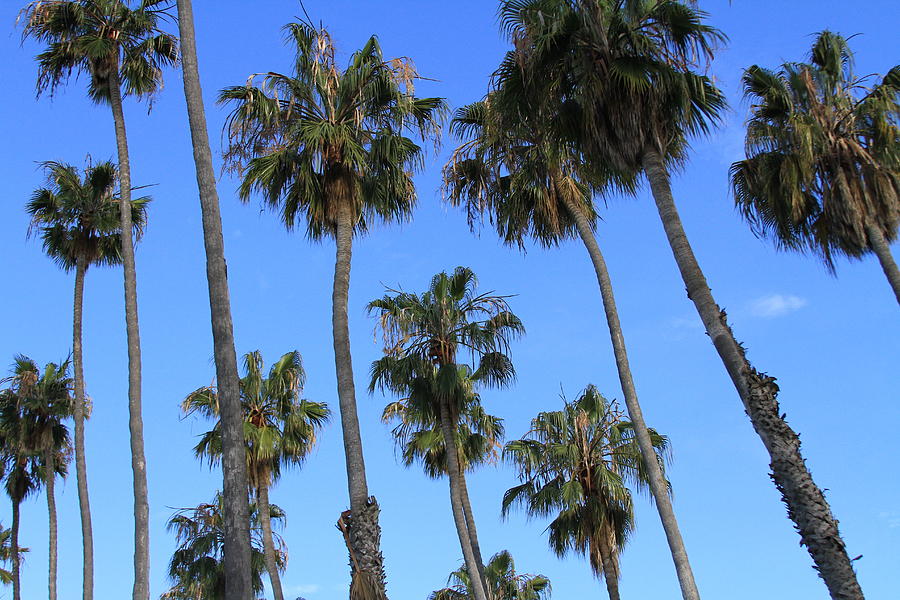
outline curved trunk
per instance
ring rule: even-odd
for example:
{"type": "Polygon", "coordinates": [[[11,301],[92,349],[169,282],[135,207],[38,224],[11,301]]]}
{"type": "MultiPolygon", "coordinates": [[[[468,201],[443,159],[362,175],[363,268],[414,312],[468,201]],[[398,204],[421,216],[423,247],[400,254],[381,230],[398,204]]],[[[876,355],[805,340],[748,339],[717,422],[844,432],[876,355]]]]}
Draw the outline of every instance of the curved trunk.
{"type": "Polygon", "coordinates": [[[449,482],[451,506],[457,532],[472,587],[476,600],[488,600],[486,589],[482,577],[482,568],[473,551],[471,540],[471,533],[468,529],[462,503],[460,488],[461,470],[459,466],[459,458],[449,409],[444,401],[440,401],[440,423],[447,455],[447,470],[449,482]]]}
{"type": "Polygon", "coordinates": [[[181,44],[183,81],[192,141],[201,209],[212,329],[223,446],[223,491],[225,514],[224,564],[226,581],[225,600],[245,600],[251,597],[251,549],[248,504],[248,481],[243,432],[243,418],[240,403],[239,378],[235,348],[219,202],[200,84],[191,0],[177,0],[178,21],[181,44]]]}
{"type": "Polygon", "coordinates": [[[12,554],[13,600],[21,600],[20,563],[20,558],[18,538],[20,517],[20,502],[13,500],[12,505],[11,549],[12,554]]]}
{"type": "Polygon", "coordinates": [[[348,315],[348,305],[353,226],[350,210],[345,204],[338,215],[336,230],[336,255],[333,288],[333,340],[341,420],[350,502],[350,516],[341,518],[347,527],[347,537],[351,559],[351,598],[386,598],[383,559],[380,548],[380,528],[378,522],[379,511],[374,497],[369,498],[355,394],[350,346],[348,315]]]}
{"type": "Polygon", "coordinates": [[[478,539],[475,521],[469,497],[466,478],[464,469],[460,467],[459,489],[461,501],[467,529],[475,560],[479,568],[479,574],[483,582],[485,582],[484,569],[485,564],[483,560],[478,539]]]}
{"type": "Polygon", "coordinates": [[[283,592],[277,566],[276,553],[271,524],[270,505],[267,485],[261,482],[257,491],[257,508],[263,536],[264,557],[271,584],[272,589],[275,600],[284,600],[283,592]]]}
{"type": "Polygon", "coordinates": [[[668,491],[668,485],[661,468],[642,414],[631,372],[610,278],[606,264],[588,220],[575,202],[562,194],[567,208],[575,221],[578,230],[592,261],[600,289],[614,353],[618,374],[630,420],[632,421],[644,464],[647,470],[651,492],[665,532],[684,600],[699,600],[699,594],[668,491]]]}
{"type": "Polygon", "coordinates": [[[716,349],[737,391],[754,428],[762,440],[771,458],[772,479],[779,490],[800,535],[802,544],[806,545],[818,571],[834,600],[861,600],[863,596],[835,519],[821,489],[814,482],[801,454],[799,438],[780,415],[775,379],[757,371],[749,362],[727,323],[725,314],[716,303],[684,232],[672,195],[667,171],[660,154],[649,151],[644,158],[644,166],[667,237],[690,298],[693,302],[716,349]]]}
{"type": "Polygon", "coordinates": [[[900,270],[897,265],[892,256],[888,242],[882,232],[877,226],[870,225],[866,227],[866,231],[871,250],[875,253],[890,284],[899,304],[900,302],[900,270]]]}
{"type": "Polygon", "coordinates": [[[48,448],[45,452],[45,472],[49,527],[48,578],[48,584],[49,600],[57,600],[57,562],[58,558],[57,545],[58,530],[57,525],[57,514],[55,496],[55,482],[56,476],[54,454],[53,450],[48,448]]]}
{"type": "Polygon", "coordinates": [[[93,539],[86,465],[85,440],[85,386],[84,382],[82,336],[84,282],[87,267],[82,258],[78,257],[76,263],[73,316],[73,362],[75,395],[74,418],[74,443],[77,485],[83,545],[83,600],[93,600],[93,539]]]}
{"type": "Polygon", "coordinates": [[[132,231],[130,166],[119,77],[114,69],[110,78],[110,102],[114,119],[120,183],[120,206],[122,257],[123,267],[128,360],[129,427],[133,478],[134,520],[134,573],[133,600],[149,600],[149,509],[141,400],[141,355],[138,316],[134,247],[132,231]]]}
{"type": "Polygon", "coordinates": [[[618,584],[619,576],[619,571],[614,558],[612,550],[607,542],[601,535],[600,539],[596,540],[598,552],[600,556],[604,579],[610,600],[620,600],[619,588],[618,584]]]}

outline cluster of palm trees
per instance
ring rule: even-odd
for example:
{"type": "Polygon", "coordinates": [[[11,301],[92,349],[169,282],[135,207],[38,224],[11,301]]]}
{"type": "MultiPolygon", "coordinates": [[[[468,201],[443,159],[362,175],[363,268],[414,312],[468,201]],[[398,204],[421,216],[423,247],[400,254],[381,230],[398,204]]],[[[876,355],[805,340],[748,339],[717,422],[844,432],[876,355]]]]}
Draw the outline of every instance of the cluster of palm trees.
{"type": "MultiPolygon", "coordinates": [[[[516,377],[508,348],[525,330],[502,295],[478,292],[473,271],[462,267],[436,275],[422,295],[393,289],[368,305],[384,333],[385,355],[372,365],[369,387],[398,396],[384,411],[406,465],[420,462],[429,477],[446,477],[464,565],[433,598],[538,599],[550,594],[546,577],[518,575],[508,551],[483,560],[465,473],[500,456],[516,466],[521,483],[503,496],[503,513],[520,504],[531,515],[552,518],[547,537],[555,553],[580,552],[617,600],[620,552],[633,528],[632,489],[649,491],[662,522],[684,600],[700,598],[665,476],[668,439],[645,424],[611,281],[598,237],[598,201],[611,192],[634,194],[646,179],[687,292],[771,461],[772,477],[832,599],[861,599],[863,595],[830,507],[806,466],[798,437],[783,418],[775,378],[753,366],[712,294],[682,225],[671,187],[671,174],[689,158],[690,141],[715,127],[727,105],[707,69],[725,38],[693,3],[676,0],[500,0],[499,21],[511,44],[482,100],[455,111],[449,129],[460,142],[443,171],[444,196],[451,205],[464,207],[474,229],[488,219],[505,243],[522,248],[529,239],[551,248],[574,236],[582,240],[595,270],[626,411],[591,386],[561,410],[539,413],[524,438],[503,445],[503,420],[484,412],[480,392],[510,385],[516,377]]],[[[83,599],[93,597],[93,543],[84,437],[90,406],[85,390],[82,326],[84,280],[90,266],[123,265],[134,500],[134,600],[149,600],[149,513],[141,409],[141,360],[134,246],[143,233],[149,200],[133,193],[122,99],[151,99],[161,88],[164,69],[180,62],[199,187],[217,381],[186,396],[181,409],[216,421],[194,450],[223,472],[223,489],[211,503],[181,510],[169,521],[180,545],[168,568],[173,585],[164,598],[246,600],[260,591],[265,571],[276,599],[284,600],[280,577],[287,564],[286,548],[273,528],[285,515],[268,497],[283,468],[303,463],[331,413],[326,405],[301,398],[305,375],[298,351],[285,353],[266,373],[260,352],[246,353],[241,378],[235,348],[218,194],[202,99],[191,0],[154,0],[37,0],[22,9],[23,35],[44,45],[38,57],[38,92],[52,92],[76,74],[86,75],[90,99],[111,108],[119,160],[78,167],[59,161],[42,162],[48,183],[35,191],[26,208],[47,255],[75,277],[71,363],[49,364],[42,374],[30,359],[18,358],[0,407],[0,438],[7,487],[14,509],[8,556],[16,600],[19,596],[18,505],[41,485],[47,489],[51,531],[50,598],[55,599],[54,474],[65,474],[71,445],[74,451],[83,540],[83,599]],[[61,422],[74,420],[74,444],[61,422]],[[178,37],[164,29],[177,23],[178,37]]],[[[413,175],[424,168],[424,144],[437,141],[449,109],[443,98],[416,96],[417,70],[410,59],[386,59],[375,35],[342,64],[328,30],[300,20],[283,27],[294,54],[288,70],[256,74],[219,92],[219,103],[227,106],[225,165],[240,178],[239,200],[260,199],[289,230],[301,226],[311,240],[333,239],[336,247],[332,303],[333,346],[350,507],[337,520],[349,553],[351,600],[387,599],[378,502],[368,487],[351,357],[348,306],[353,241],[374,224],[410,220],[417,198],[413,175]]],[[[787,63],[777,70],[751,66],[742,80],[753,110],[747,127],[747,157],[730,168],[736,204],[756,233],[773,237],[780,247],[814,253],[833,269],[835,256],[876,254],[900,303],[900,273],[889,251],[900,221],[900,65],[875,82],[855,76],[848,40],[827,30],[816,37],[808,62],[787,63]]]]}

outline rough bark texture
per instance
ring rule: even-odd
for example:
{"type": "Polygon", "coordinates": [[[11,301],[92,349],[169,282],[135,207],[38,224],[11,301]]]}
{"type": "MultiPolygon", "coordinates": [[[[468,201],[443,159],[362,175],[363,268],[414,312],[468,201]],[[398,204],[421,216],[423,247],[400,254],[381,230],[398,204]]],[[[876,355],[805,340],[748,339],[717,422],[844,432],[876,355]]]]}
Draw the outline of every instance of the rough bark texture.
{"type": "Polygon", "coordinates": [[[780,413],[777,398],[778,388],[774,378],[758,371],[747,361],[743,348],[736,340],[726,320],[726,315],[715,302],[683,229],[672,195],[667,171],[659,153],[649,151],[644,158],[644,166],[665,231],[686,287],[688,296],[692,300],[717,351],[738,392],[747,414],[770,455],[771,476],[801,537],[801,544],[806,546],[820,575],[834,600],[862,600],[863,596],[835,519],[821,489],[814,482],[801,454],[799,437],[788,425],[780,413]]]}
{"type": "Polygon", "coordinates": [[[48,511],[49,530],[48,555],[48,588],[49,600],[57,600],[57,566],[58,558],[57,543],[58,537],[57,514],[55,495],[55,488],[56,470],[53,450],[48,448],[45,452],[46,491],[48,511]]]}
{"type": "Polygon", "coordinates": [[[73,315],[73,361],[75,396],[74,417],[74,442],[77,484],[83,545],[83,600],[93,600],[93,539],[86,464],[85,441],[85,386],[84,381],[82,336],[84,281],[88,265],[79,257],[76,262],[73,315]]]}
{"type": "Polygon", "coordinates": [[[471,536],[464,510],[460,489],[460,482],[461,470],[459,464],[459,459],[450,411],[446,402],[441,401],[440,406],[441,429],[447,456],[447,469],[450,491],[451,508],[458,536],[474,594],[476,600],[489,600],[482,576],[482,568],[473,551],[471,536]]]}
{"type": "Polygon", "coordinates": [[[644,464],[648,473],[651,492],[665,532],[684,600],[699,600],[699,594],[668,491],[668,485],[657,458],[641,409],[633,380],[627,355],[624,337],[618,315],[612,286],[606,264],[588,220],[575,202],[568,198],[564,198],[567,208],[575,220],[577,228],[592,261],[600,289],[619,377],[629,416],[633,424],[644,464]]]}
{"type": "Polygon", "coordinates": [[[897,265],[892,256],[888,242],[880,229],[875,226],[868,226],[866,230],[871,249],[876,255],[879,261],[898,302],[900,304],[900,270],[897,265]]]}
{"type": "Polygon", "coordinates": [[[370,497],[362,509],[354,512],[350,510],[343,512],[338,521],[338,528],[342,531],[350,557],[351,577],[350,600],[385,600],[385,576],[380,546],[381,530],[379,524],[380,509],[374,497],[370,497]]]}
{"type": "Polygon", "coordinates": [[[128,360],[129,427],[133,481],[134,515],[134,573],[133,600],[149,600],[149,506],[143,432],[141,393],[141,354],[138,315],[136,279],[132,219],[130,163],[121,94],[121,86],[117,72],[113,71],[110,78],[110,103],[114,118],[120,185],[120,206],[122,259],[123,267],[128,360]]]}
{"type": "Polygon", "coordinates": [[[12,569],[13,600],[21,600],[20,559],[18,537],[20,521],[20,503],[13,499],[12,506],[12,520],[11,537],[12,569]]]}
{"type": "Polygon", "coordinates": [[[181,43],[183,81],[193,147],[201,208],[212,328],[223,443],[223,490],[225,514],[224,558],[226,578],[225,600],[245,600],[252,597],[250,572],[251,553],[248,502],[248,481],[243,432],[243,420],[240,402],[239,376],[235,349],[219,202],[200,84],[191,0],[177,0],[181,43]]]}
{"type": "Polygon", "coordinates": [[[272,589],[275,600],[284,600],[283,590],[278,572],[275,547],[271,523],[270,506],[268,488],[267,484],[261,483],[259,486],[257,496],[257,508],[263,535],[264,554],[266,566],[270,579],[272,589]]]}
{"type": "Polygon", "coordinates": [[[620,600],[619,588],[618,584],[619,576],[619,572],[608,543],[601,536],[600,539],[596,540],[604,577],[605,583],[610,600],[620,600]]]}

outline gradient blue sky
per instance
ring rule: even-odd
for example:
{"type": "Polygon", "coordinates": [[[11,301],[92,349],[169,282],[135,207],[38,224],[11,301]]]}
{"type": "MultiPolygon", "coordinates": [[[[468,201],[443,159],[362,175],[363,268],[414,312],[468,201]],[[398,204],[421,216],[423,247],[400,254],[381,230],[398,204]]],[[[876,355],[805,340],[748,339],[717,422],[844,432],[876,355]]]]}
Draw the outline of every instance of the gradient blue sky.
{"type": "MultiPolygon", "coordinates": [[[[747,111],[738,86],[742,68],[804,58],[814,33],[827,27],[854,37],[858,73],[883,73],[898,62],[897,4],[892,0],[707,1],[700,4],[731,39],[714,64],[714,75],[732,102],[724,127],[696,144],[690,163],[673,183],[686,228],[714,291],[757,367],[778,377],[787,419],[802,435],[804,454],[837,517],[868,597],[892,598],[900,587],[900,480],[895,473],[899,312],[875,259],[841,264],[835,279],[812,259],[780,253],[753,237],[734,211],[727,187],[728,164],[742,156],[742,127],[747,111]]],[[[529,334],[512,349],[519,382],[508,391],[484,393],[488,410],[505,418],[509,438],[522,436],[535,412],[558,407],[561,388],[570,398],[590,382],[612,398],[621,396],[595,281],[584,248],[573,242],[551,251],[530,247],[525,254],[503,247],[490,229],[472,236],[462,214],[441,204],[438,172],[454,142],[450,137],[417,180],[420,198],[413,223],[376,228],[355,246],[350,301],[350,326],[370,488],[382,504],[383,545],[392,599],[424,600],[461,561],[445,483],[398,465],[389,431],[378,419],[386,398],[365,394],[367,368],[381,350],[363,306],[389,285],[420,291],[434,273],[463,264],[478,272],[482,287],[509,295],[529,334]]],[[[767,457],[687,298],[647,191],[632,199],[610,199],[598,232],[612,275],[639,393],[648,423],[671,437],[675,461],[670,471],[676,509],[703,597],[814,599],[827,597],[768,477],[767,457]]],[[[212,350],[194,168],[179,74],[173,70],[151,113],[132,101],[125,106],[135,185],[153,185],[150,224],[137,256],[144,377],[144,416],[150,481],[153,598],[169,587],[164,573],[175,542],[164,526],[173,509],[210,500],[222,479],[193,458],[191,448],[208,423],[180,418],[178,403],[189,391],[213,381],[212,350]]],[[[37,241],[26,241],[23,204],[42,180],[36,161],[116,158],[111,115],[86,101],[84,81],[73,82],[52,99],[34,99],[36,45],[21,42],[13,25],[20,2],[3,0],[2,131],[0,242],[5,284],[0,300],[0,366],[22,352],[42,363],[66,357],[71,344],[71,277],[46,260],[37,241]]],[[[301,351],[308,374],[307,397],[337,406],[329,317],[334,249],[332,243],[310,244],[301,233],[286,234],[273,216],[236,200],[234,178],[222,176],[220,189],[238,353],[260,348],[268,363],[292,348],[301,351]]],[[[86,435],[96,551],[97,599],[127,598],[131,591],[132,518],[121,271],[95,268],[86,278],[85,351],[87,389],[96,406],[86,435]]],[[[505,48],[495,23],[495,1],[422,2],[418,1],[306,0],[309,14],[329,27],[345,60],[372,32],[379,36],[387,56],[410,56],[429,80],[420,84],[420,94],[445,96],[453,108],[480,98],[505,48]]],[[[348,501],[337,417],[304,469],[287,473],[271,498],[287,511],[290,564],[283,580],[287,596],[317,600],[346,598],[347,555],[334,523],[348,501]]],[[[212,104],[218,88],[241,83],[253,72],[288,69],[290,56],[278,29],[301,11],[296,1],[195,0],[201,70],[214,149],[219,147],[224,112],[212,104]]],[[[512,469],[500,464],[472,474],[470,486],[485,555],[509,548],[521,571],[549,575],[557,600],[606,595],[582,558],[557,559],[547,550],[542,521],[498,517],[501,494],[516,481],[512,469]]],[[[622,596],[628,598],[675,598],[679,591],[661,528],[647,498],[637,498],[637,532],[622,555],[622,596]]],[[[60,600],[80,598],[81,551],[74,473],[60,489],[60,600]]],[[[41,495],[24,504],[21,542],[32,549],[23,572],[24,598],[38,598],[46,588],[46,506],[41,495]]],[[[9,503],[1,503],[0,520],[10,522],[9,503]]]]}

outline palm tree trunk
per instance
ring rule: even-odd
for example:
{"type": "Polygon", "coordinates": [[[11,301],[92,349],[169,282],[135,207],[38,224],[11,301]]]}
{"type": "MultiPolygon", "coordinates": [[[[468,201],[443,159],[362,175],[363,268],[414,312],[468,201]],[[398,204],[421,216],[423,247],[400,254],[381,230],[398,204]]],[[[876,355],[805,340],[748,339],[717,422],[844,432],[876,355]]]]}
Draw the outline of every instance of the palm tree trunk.
{"type": "Polygon", "coordinates": [[[633,424],[644,464],[648,473],[651,492],[665,532],[684,600],[699,600],[699,594],[668,491],[668,484],[662,471],[645,422],[634,384],[627,355],[624,336],[619,319],[612,286],[606,264],[588,220],[577,204],[572,199],[562,195],[567,208],[575,221],[578,230],[592,261],[598,281],[611,339],[620,382],[630,419],[633,424]]]}
{"type": "Polygon", "coordinates": [[[620,600],[619,588],[618,584],[619,576],[619,571],[614,560],[612,551],[607,542],[603,538],[601,533],[597,542],[605,583],[610,600],[620,600]]]}
{"type": "Polygon", "coordinates": [[[469,497],[466,478],[464,469],[460,468],[459,488],[462,506],[465,518],[467,529],[475,560],[479,568],[479,573],[483,582],[485,582],[484,569],[485,564],[483,560],[478,539],[475,521],[469,497]]]}
{"type": "Polygon", "coordinates": [[[487,600],[487,593],[481,573],[483,569],[475,557],[471,541],[471,534],[468,529],[464,512],[460,490],[460,473],[459,458],[449,409],[445,401],[440,401],[440,423],[447,455],[447,471],[449,480],[451,507],[458,536],[475,597],[475,600],[487,600]]]}
{"type": "Polygon", "coordinates": [[[149,600],[149,508],[143,432],[141,397],[141,355],[138,314],[132,218],[130,165],[119,77],[117,70],[113,70],[110,77],[110,102],[114,118],[120,183],[120,205],[122,258],[124,275],[125,306],[128,359],[129,428],[133,477],[134,517],[134,573],[133,600],[149,600]]]}
{"type": "Polygon", "coordinates": [[[283,592],[277,566],[275,547],[271,524],[270,505],[268,491],[268,486],[260,480],[258,484],[257,497],[257,508],[263,535],[264,554],[266,566],[270,579],[272,589],[275,600],[284,600],[283,592]]]}
{"type": "Polygon", "coordinates": [[[58,531],[57,522],[57,514],[55,496],[55,480],[56,476],[54,454],[53,449],[49,448],[45,452],[45,474],[49,524],[48,583],[49,600],[57,600],[57,563],[58,559],[57,544],[58,531]]]}
{"type": "Polygon", "coordinates": [[[20,563],[20,558],[18,538],[20,517],[20,502],[14,499],[12,500],[12,518],[11,539],[13,587],[13,600],[21,600],[20,563]]]}
{"type": "Polygon", "coordinates": [[[900,270],[894,260],[888,243],[880,228],[874,225],[867,225],[866,231],[871,249],[876,255],[899,303],[900,303],[900,270]]]}
{"type": "Polygon", "coordinates": [[[660,155],[652,151],[645,154],[643,163],[668,240],[685,284],[688,297],[692,300],[717,351],[738,392],[746,412],[769,453],[771,460],[772,478],[800,535],[802,544],[806,545],[818,571],[834,600],[862,600],[863,596],[835,519],[821,489],[814,482],[801,454],[799,437],[788,425],[780,414],[775,379],[753,368],[726,321],[726,315],[715,302],[707,282],[688,241],[675,206],[665,165],[660,155]]]}
{"type": "Polygon", "coordinates": [[[77,484],[83,545],[83,600],[93,600],[93,539],[86,464],[85,439],[85,388],[83,366],[82,332],[84,283],[87,267],[83,258],[77,257],[76,262],[73,317],[73,360],[75,395],[74,418],[74,442],[77,484]]]}
{"type": "Polygon", "coordinates": [[[352,575],[351,586],[351,598],[386,598],[383,558],[380,548],[380,527],[378,523],[379,509],[374,497],[369,498],[355,394],[348,322],[348,305],[353,226],[350,208],[345,204],[339,214],[336,229],[336,256],[333,289],[333,338],[340,410],[350,502],[350,516],[345,520],[350,547],[352,575]]]}
{"type": "Polygon", "coordinates": [[[177,0],[178,20],[181,43],[183,81],[193,147],[201,209],[219,404],[222,427],[224,519],[225,523],[224,557],[226,580],[225,600],[245,600],[251,596],[251,549],[248,504],[248,480],[243,433],[243,419],[240,401],[239,378],[235,348],[220,209],[200,83],[191,0],[177,0]]]}

